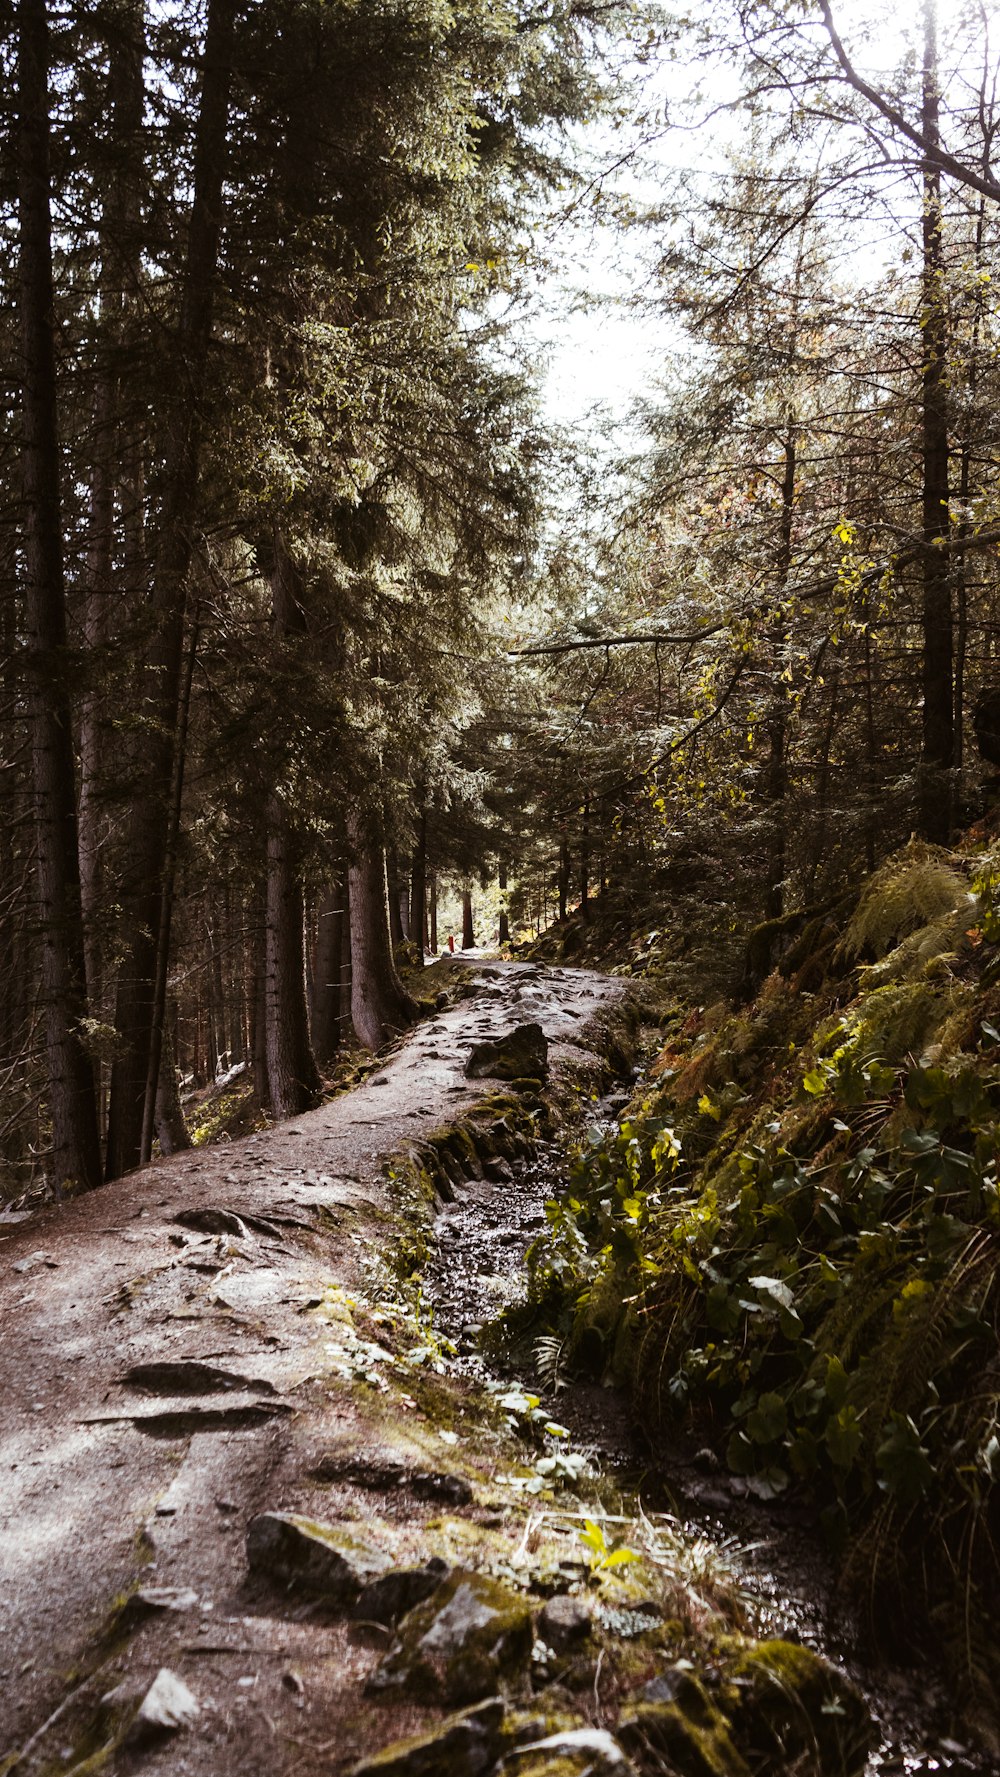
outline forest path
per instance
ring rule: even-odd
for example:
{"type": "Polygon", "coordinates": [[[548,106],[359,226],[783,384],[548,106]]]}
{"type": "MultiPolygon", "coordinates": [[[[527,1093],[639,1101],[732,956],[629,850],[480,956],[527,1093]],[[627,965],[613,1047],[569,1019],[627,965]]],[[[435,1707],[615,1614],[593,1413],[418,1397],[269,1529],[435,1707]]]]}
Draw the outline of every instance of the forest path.
{"type": "MultiPolygon", "coordinates": [[[[75,1723],[122,1677],[142,1689],[165,1664],[184,1678],[201,1702],[200,1732],[142,1756],[142,1769],[224,1774],[280,1768],[317,1695],[308,1663],[322,1669],[322,1719],[342,1720],[375,1656],[345,1624],[300,1620],[247,1592],[243,1533],[255,1512],[282,1509],[344,1519],[394,1513],[393,1500],[314,1478],[325,1452],[371,1446],[372,1412],[345,1378],[340,1296],[359,1287],[380,1240],[392,1239],[386,1158],[483,1098],[498,1083],[464,1078],[470,1046],[528,1021],[542,1023],[555,1074],[596,1062],[587,1049],[586,1020],[621,997],[621,983],[587,971],[490,961],[475,966],[470,993],[413,1031],[365,1084],[311,1113],[232,1143],[180,1154],[19,1225],[0,1224],[0,1770],[72,1770],[82,1758],[75,1723]],[[178,1590],[130,1636],[108,1632],[115,1608],[136,1585],[178,1590]]],[[[383,1451],[412,1468],[436,1469],[447,1451],[431,1418],[407,1395],[411,1407],[379,1431],[383,1451]]],[[[427,1559],[411,1498],[396,1502],[395,1560],[427,1559]]],[[[378,1738],[387,1739],[395,1706],[380,1704],[378,1738]]],[[[363,1724],[344,1743],[358,1750],[366,1740],[363,1724]]],[[[115,1768],[132,1769],[132,1754],[118,1753],[115,1768]]],[[[455,958],[455,975],[468,981],[469,967],[455,958]]]]}

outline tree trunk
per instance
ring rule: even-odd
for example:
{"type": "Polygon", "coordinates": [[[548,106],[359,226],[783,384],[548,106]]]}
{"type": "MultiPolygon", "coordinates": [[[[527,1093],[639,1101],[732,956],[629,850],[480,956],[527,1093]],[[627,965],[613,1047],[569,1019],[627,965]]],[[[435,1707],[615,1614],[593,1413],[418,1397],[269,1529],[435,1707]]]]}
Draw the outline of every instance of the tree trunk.
{"type": "Polygon", "coordinates": [[[352,1035],[352,966],[350,900],[348,874],[346,866],[342,878],[343,911],[341,923],[341,945],[339,975],[339,1043],[350,1043],[352,1035]]]}
{"type": "MultiPolygon", "coordinates": [[[[923,287],[921,322],[923,429],[923,601],[922,676],[923,698],[922,742],[919,773],[919,827],[923,838],[945,845],[951,837],[954,751],[953,628],[950,578],[947,325],[945,303],[940,169],[929,153],[923,169],[923,287]]],[[[923,137],[930,151],[939,145],[939,84],[935,0],[924,0],[923,137]]]]}
{"type": "Polygon", "coordinates": [[[474,949],[476,945],[473,917],[472,897],[470,889],[462,888],[462,950],[474,949]]]}
{"type": "Polygon", "coordinates": [[[262,1109],[269,1110],[271,1106],[267,1062],[267,982],[265,916],[262,901],[255,899],[252,940],[254,958],[251,1044],[252,1064],[255,1090],[262,1109]]]}
{"type": "Polygon", "coordinates": [[[160,1076],[156,1100],[155,1123],[161,1154],[166,1155],[190,1149],[192,1145],[185,1121],[181,1104],[177,1073],[174,1028],[176,1020],[176,1006],[169,1021],[165,1025],[161,1056],[160,1076]]]}
{"type": "Polygon", "coordinates": [[[583,920],[590,920],[589,900],[589,879],[590,857],[589,829],[590,801],[588,796],[583,802],[580,857],[580,913],[583,920]]]}
{"type": "Polygon", "coordinates": [[[309,1040],[305,979],[304,904],[297,855],[287,811],[277,793],[272,791],[267,808],[266,965],[266,1052],[270,1108],[277,1119],[293,1116],[317,1104],[322,1084],[309,1040]]]}
{"type": "Polygon", "coordinates": [[[358,814],[350,810],[347,822],[350,849],[349,884],[352,971],[351,1005],[354,1028],[360,1042],[372,1051],[381,1048],[390,1036],[411,1022],[416,1008],[399,979],[394,962],[388,924],[388,895],[385,852],[380,842],[365,832],[358,814]]]}
{"type": "Polygon", "coordinates": [[[567,917],[569,892],[571,876],[571,856],[568,844],[564,838],[560,844],[560,852],[558,874],[558,916],[561,921],[565,921],[567,917]]]}
{"type": "Polygon", "coordinates": [[[500,945],[509,944],[510,937],[509,924],[509,918],[506,894],[508,884],[506,865],[501,863],[499,867],[498,878],[498,885],[500,892],[500,906],[498,928],[498,937],[500,945]]]}
{"type": "MultiPolygon", "coordinates": [[[[267,799],[266,974],[267,1064],[270,1104],[275,1117],[291,1117],[317,1103],[322,1084],[310,1040],[306,983],[304,895],[293,820],[281,792],[273,787],[267,799]]],[[[280,643],[306,639],[308,628],[305,589],[301,575],[279,531],[274,531],[271,581],[274,629],[280,643]]]]}
{"type": "Polygon", "coordinates": [[[24,591],[41,968],[40,995],[44,1018],[49,1110],[52,1126],[52,1180],[55,1187],[91,1188],[101,1182],[94,1071],[83,1042],[82,1021],[87,1011],[85,961],[70,704],[66,655],[66,628],[54,334],[54,298],[51,242],[48,91],[49,47],[45,0],[20,0],[18,16],[19,186],[19,268],[23,387],[24,591]]]}
{"type": "Polygon", "coordinates": [[[391,941],[394,948],[404,942],[405,936],[401,913],[401,902],[397,853],[393,848],[388,851],[386,858],[388,895],[389,922],[391,941]]]}
{"type": "MultiPolygon", "coordinates": [[[[964,434],[961,447],[958,497],[960,516],[956,537],[958,546],[955,557],[955,648],[953,702],[953,765],[960,772],[964,759],[965,685],[968,645],[968,562],[964,546],[970,534],[969,507],[972,491],[973,438],[980,363],[980,344],[986,293],[981,277],[983,263],[986,220],[986,200],[981,196],[978,207],[975,242],[973,295],[974,309],[971,341],[968,350],[968,387],[964,406],[966,414],[964,434]]],[[[989,151],[988,142],[984,146],[984,160],[988,165],[989,151]]]]}
{"type": "Polygon", "coordinates": [[[209,0],[200,104],[193,164],[193,193],[179,327],[179,353],[173,409],[167,416],[163,476],[163,509],[152,595],[157,631],[150,653],[147,704],[155,718],[141,765],[132,837],[131,868],[125,887],[129,934],[120,969],[116,1007],[119,1048],[112,1070],[108,1136],[108,1177],[118,1176],[140,1162],[148,1077],[159,1078],[153,1067],[157,957],[164,947],[161,914],[168,848],[169,805],[174,782],[189,573],[192,558],[204,425],[204,384],[212,329],[213,295],[218,255],[232,63],[235,0],[209,0]]]}
{"type": "Polygon", "coordinates": [[[331,1061],[339,1046],[341,1030],[341,965],[343,945],[344,899],[342,886],[337,882],[320,903],[314,970],[312,1026],[312,1042],[315,1056],[321,1066],[331,1061]]]}
{"type": "Polygon", "coordinates": [[[114,581],[116,491],[135,478],[135,438],[123,442],[120,406],[120,355],[131,290],[138,285],[136,241],[141,195],[135,169],[139,164],[143,110],[144,0],[129,0],[117,7],[105,33],[108,62],[108,99],[116,158],[102,209],[100,225],[100,319],[102,336],[93,407],[93,440],[83,642],[89,663],[79,721],[80,788],[79,793],[80,866],[89,1004],[97,1017],[102,1014],[104,962],[100,915],[103,896],[103,858],[111,827],[100,795],[103,761],[101,702],[95,666],[110,638],[114,581]]]}
{"type": "Polygon", "coordinates": [[[424,953],[428,946],[426,878],[426,839],[427,827],[426,812],[421,808],[411,861],[410,900],[410,933],[416,946],[420,965],[424,963],[424,953]]]}
{"type": "Polygon", "coordinates": [[[429,909],[429,946],[431,954],[436,956],[438,951],[438,915],[437,892],[437,880],[436,873],[432,873],[430,878],[429,909]]]}
{"type": "MultiPolygon", "coordinates": [[[[770,632],[772,675],[776,681],[767,718],[768,754],[764,785],[764,799],[769,809],[771,822],[766,866],[765,919],[779,918],[784,910],[786,863],[788,700],[783,674],[787,631],[786,614],[779,608],[770,632]]],[[[794,533],[794,504],[797,463],[796,423],[794,413],[790,410],[784,443],[779,542],[776,578],[782,590],[787,586],[791,565],[794,533]]],[[[796,289],[796,310],[793,326],[793,347],[797,334],[797,313],[798,293],[796,289]]]]}

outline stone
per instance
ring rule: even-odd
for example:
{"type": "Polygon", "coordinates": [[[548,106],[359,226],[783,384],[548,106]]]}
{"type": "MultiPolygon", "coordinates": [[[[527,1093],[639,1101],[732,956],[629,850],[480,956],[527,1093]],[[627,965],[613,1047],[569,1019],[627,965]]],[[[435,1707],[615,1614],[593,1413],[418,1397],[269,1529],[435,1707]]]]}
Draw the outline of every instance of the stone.
{"type": "Polygon", "coordinates": [[[207,1206],[202,1208],[194,1208],[178,1212],[173,1219],[179,1225],[208,1234],[223,1234],[244,1240],[249,1239],[249,1230],[243,1218],[234,1212],[218,1206],[207,1206]]]}
{"type": "Polygon", "coordinates": [[[249,1569],[297,1590],[324,1597],[332,1606],[353,1607],[364,1588],[391,1569],[389,1558],[343,1526],[326,1524],[293,1513],[264,1513],[253,1519],[248,1527],[246,1547],[249,1569]]]}
{"type": "Polygon", "coordinates": [[[126,1743],[133,1744],[185,1730],[195,1725],[200,1713],[199,1704],[190,1689],[175,1673],[164,1667],[159,1672],[139,1704],[125,1735],[126,1743]]]}
{"type": "Polygon", "coordinates": [[[433,1557],[427,1564],[419,1568],[399,1569],[387,1573],[370,1582],[362,1591],[354,1607],[353,1614],[357,1619],[389,1626],[432,1595],[448,1571],[447,1564],[438,1557],[433,1557]]]}
{"type": "Polygon", "coordinates": [[[198,1602],[198,1595],[192,1588],[164,1586],[141,1588],[130,1595],[122,1609],[118,1620],[123,1626],[131,1628],[148,1619],[166,1612],[183,1613],[195,1608],[198,1602]]]}
{"type": "Polygon", "coordinates": [[[634,1768],[613,1736],[603,1728],[582,1727],[555,1733],[516,1749],[502,1760],[498,1773],[506,1777],[634,1777],[634,1768]]]}
{"type": "Polygon", "coordinates": [[[465,1077],[472,1079],[491,1077],[513,1080],[527,1078],[544,1079],[548,1071],[548,1042],[540,1023],[526,1023],[497,1039],[476,1044],[471,1051],[465,1066],[465,1077]]]}
{"type": "Polygon", "coordinates": [[[799,1760],[819,1777],[860,1777],[875,1737],[870,1713],[862,1695],[845,1675],[813,1650],[796,1643],[772,1639],[749,1647],[726,1672],[724,1693],[734,1738],[754,1771],[783,1758],[791,1768],[799,1760]]]}
{"type": "Polygon", "coordinates": [[[582,1642],[590,1635],[592,1626],[590,1609],[584,1600],[567,1594],[558,1594],[547,1601],[539,1617],[537,1631],[541,1640],[556,1653],[562,1653],[582,1642]]]}
{"type": "MultiPolygon", "coordinates": [[[[617,1727],[618,1742],[645,1765],[653,1756],[691,1777],[750,1777],[750,1768],[730,1736],[730,1723],[692,1674],[683,1674],[674,1700],[641,1702],[622,1710],[617,1727]]],[[[774,1767],[776,1771],[785,1769],[780,1760],[774,1767]]]]}
{"type": "Polygon", "coordinates": [[[493,1698],[447,1719],[428,1733],[395,1742],[353,1767],[349,1777],[477,1777],[493,1768],[503,1744],[505,1705],[501,1698],[493,1698]]]}
{"type": "Polygon", "coordinates": [[[369,1681],[371,1691],[398,1690],[445,1702],[469,1703],[491,1695],[503,1681],[515,1678],[529,1663],[533,1639],[531,1612],[527,1601],[490,1578],[459,1567],[440,1584],[430,1598],[410,1612],[399,1626],[399,1638],[369,1681]]]}
{"type": "Polygon", "coordinates": [[[500,1157],[484,1161],[484,1171],[487,1179],[494,1183],[513,1183],[514,1175],[513,1170],[508,1161],[500,1157]]]}

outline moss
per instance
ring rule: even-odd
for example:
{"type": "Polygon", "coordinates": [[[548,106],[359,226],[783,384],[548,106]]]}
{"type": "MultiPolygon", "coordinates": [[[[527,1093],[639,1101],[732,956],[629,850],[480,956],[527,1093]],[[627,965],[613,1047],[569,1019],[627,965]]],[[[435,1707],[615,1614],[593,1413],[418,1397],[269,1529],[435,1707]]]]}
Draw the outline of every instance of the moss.
{"type": "MultiPolygon", "coordinates": [[[[751,1777],[751,1769],[733,1743],[726,1717],[710,1698],[701,1683],[691,1675],[686,1675],[679,1685],[676,1701],[640,1703],[623,1710],[618,1727],[618,1737],[625,1750],[638,1756],[665,1757],[681,1777],[751,1777]]],[[[781,1766],[772,1768],[776,1776],[781,1766]]]]}
{"type": "Polygon", "coordinates": [[[774,1639],[742,1650],[727,1669],[723,1690],[737,1740],[753,1770],[769,1771],[787,1766],[822,1777],[861,1777],[874,1736],[871,1718],[863,1698],[845,1676],[810,1648],[774,1639]]]}
{"type": "Polygon", "coordinates": [[[368,1683],[373,1691],[412,1693],[448,1703],[472,1702],[496,1694],[499,1687],[516,1682],[531,1656],[532,1624],[529,1604],[496,1581],[472,1570],[459,1568],[453,1571],[428,1601],[412,1610],[401,1625],[400,1638],[368,1683]]]}

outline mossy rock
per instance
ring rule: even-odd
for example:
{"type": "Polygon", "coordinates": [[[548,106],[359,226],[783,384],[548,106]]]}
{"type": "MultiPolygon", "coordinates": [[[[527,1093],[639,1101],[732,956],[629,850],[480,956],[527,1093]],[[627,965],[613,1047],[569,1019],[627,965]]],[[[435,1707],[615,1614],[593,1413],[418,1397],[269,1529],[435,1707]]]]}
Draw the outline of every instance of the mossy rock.
{"type": "Polygon", "coordinates": [[[492,1698],[466,1711],[448,1718],[428,1732],[397,1741],[354,1766],[349,1777],[477,1777],[493,1768],[506,1740],[504,1729],[505,1705],[501,1698],[492,1698]]]}
{"type": "Polygon", "coordinates": [[[247,1533],[247,1560],[251,1571],[295,1589],[326,1598],[331,1605],[343,1607],[353,1605],[364,1587],[385,1574],[392,1565],[388,1557],[361,1540],[351,1530],[289,1513],[263,1513],[251,1521],[247,1533]]]}
{"type": "Polygon", "coordinates": [[[459,1567],[439,1586],[431,1598],[408,1614],[399,1627],[399,1638],[368,1683],[371,1691],[400,1691],[447,1703],[474,1702],[517,1680],[530,1658],[533,1635],[529,1603],[487,1576],[459,1567]]]}
{"type": "Polygon", "coordinates": [[[841,1672],[808,1647],[775,1639],[746,1649],[728,1669],[724,1691],[735,1737],[754,1777],[789,1768],[804,1777],[861,1777],[874,1736],[871,1718],[863,1697],[841,1672]]]}
{"type": "Polygon", "coordinates": [[[679,1777],[751,1777],[751,1770],[731,1738],[729,1722],[696,1678],[686,1674],[679,1682],[674,1700],[667,1702],[640,1702],[624,1710],[618,1724],[618,1738],[625,1749],[644,1762],[651,1756],[666,1760],[679,1777]]]}

